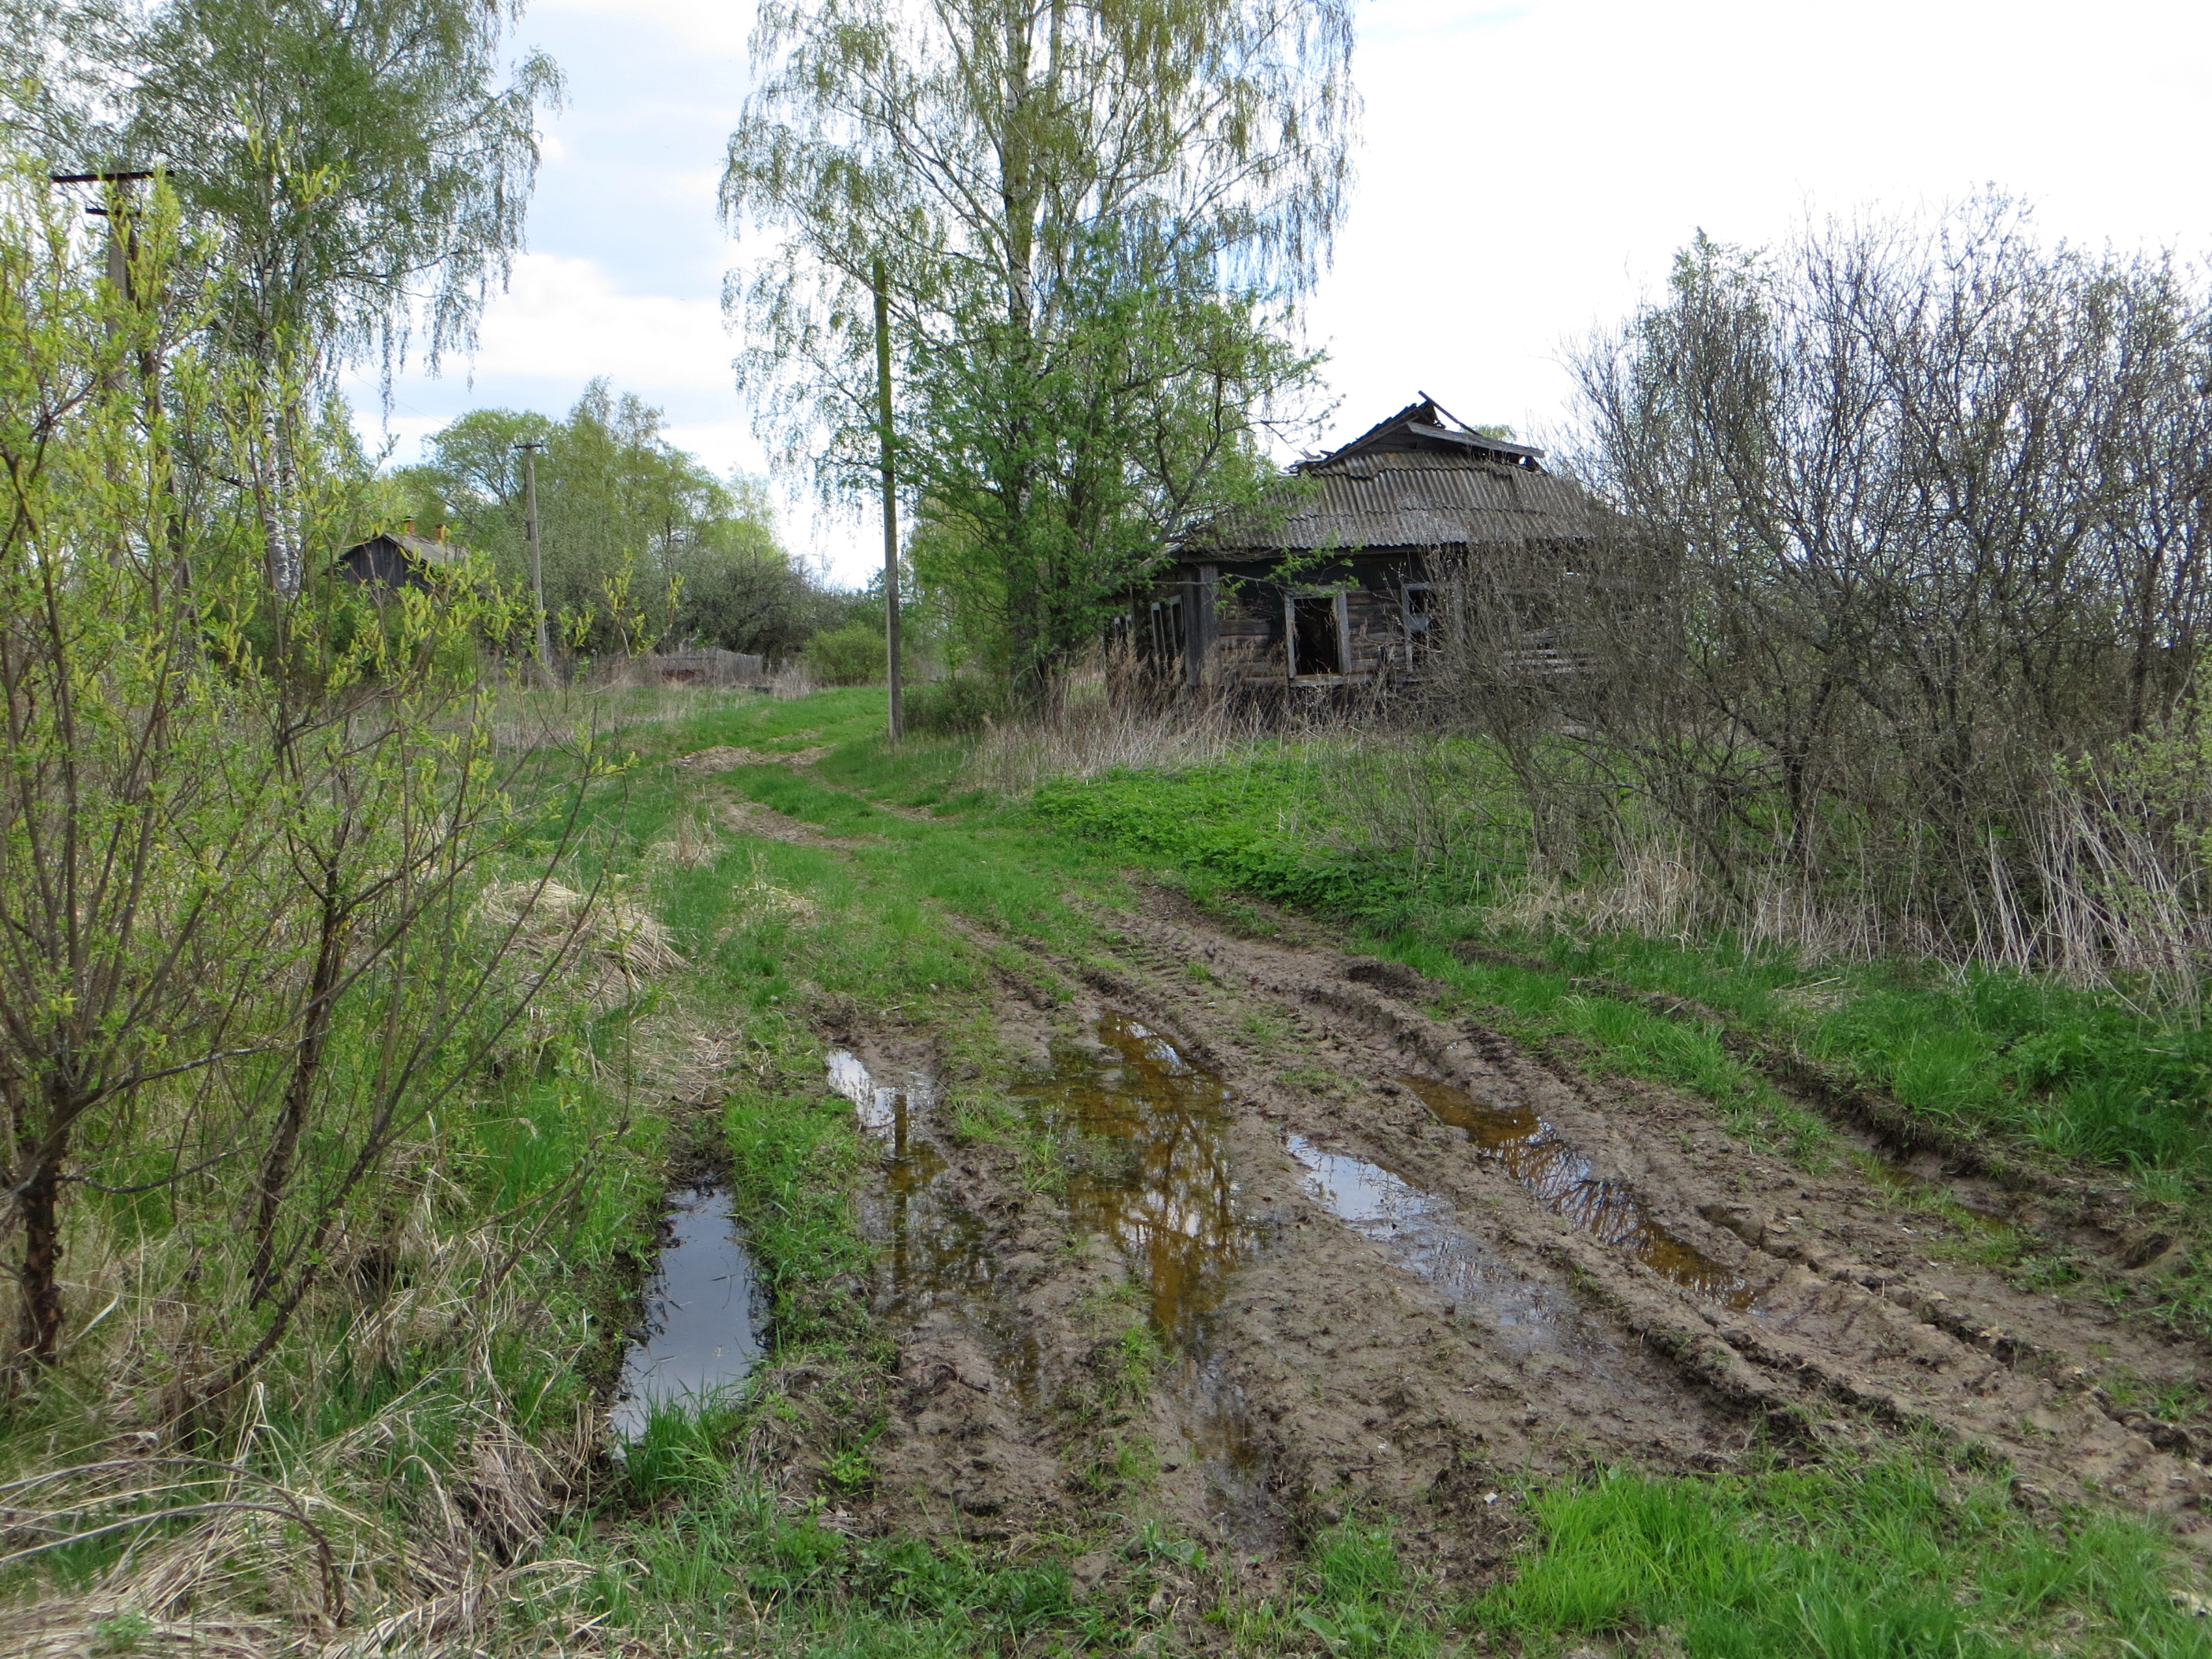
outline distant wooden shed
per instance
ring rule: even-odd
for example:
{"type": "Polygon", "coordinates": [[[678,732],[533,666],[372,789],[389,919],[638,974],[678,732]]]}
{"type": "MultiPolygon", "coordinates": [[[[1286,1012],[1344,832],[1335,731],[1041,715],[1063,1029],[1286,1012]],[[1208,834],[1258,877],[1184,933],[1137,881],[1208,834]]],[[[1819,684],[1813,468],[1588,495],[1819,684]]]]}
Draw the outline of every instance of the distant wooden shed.
{"type": "Polygon", "coordinates": [[[459,544],[447,539],[442,526],[434,538],[416,536],[410,520],[399,532],[381,532],[344,550],[332,567],[336,574],[364,586],[389,589],[434,590],[441,574],[459,565],[467,555],[459,544]]]}
{"type": "MultiPolygon", "coordinates": [[[[1130,619],[1139,649],[1166,674],[1191,689],[1339,688],[1419,678],[1425,670],[1425,648],[1444,615],[1452,576],[1492,554],[1522,570],[1540,564],[1571,565],[1618,523],[1572,483],[1545,471],[1541,449],[1468,430],[1425,397],[1328,454],[1294,465],[1276,500],[1207,524],[1179,547],[1163,580],[1138,597],[1130,619]]],[[[1524,641],[1532,659],[1559,647],[1537,630],[1524,641]]]]}

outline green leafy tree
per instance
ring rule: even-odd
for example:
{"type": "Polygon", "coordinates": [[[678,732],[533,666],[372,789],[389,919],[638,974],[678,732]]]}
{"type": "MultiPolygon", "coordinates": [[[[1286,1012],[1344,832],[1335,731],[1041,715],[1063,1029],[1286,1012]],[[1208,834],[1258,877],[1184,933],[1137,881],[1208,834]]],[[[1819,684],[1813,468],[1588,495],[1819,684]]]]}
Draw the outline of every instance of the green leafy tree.
{"type": "Polygon", "coordinates": [[[823,622],[830,602],[780,546],[766,495],[756,484],[720,481],[694,458],[666,442],[657,410],[598,380],[562,422],[509,410],[475,410],[432,438],[428,460],[398,472],[398,499],[423,530],[443,523],[458,541],[487,554],[504,580],[518,590],[528,579],[520,443],[543,443],[537,463],[542,557],[549,611],[586,621],[585,646],[594,652],[624,648],[610,589],[622,592],[647,641],[679,641],[775,654],[794,647],[823,622]]]}
{"type": "Polygon", "coordinates": [[[48,161],[72,168],[166,167],[186,214],[222,228],[226,343],[266,365],[276,352],[301,352],[307,376],[374,357],[393,368],[421,324],[430,356],[471,345],[481,307],[520,249],[538,161],[537,111],[562,94],[557,67],[537,52],[507,63],[506,25],[517,9],[472,0],[264,0],[246,7],[210,0],[168,0],[143,11],[105,0],[15,0],[1,11],[14,125],[48,161]]]}
{"type": "Polygon", "coordinates": [[[817,453],[817,481],[830,492],[865,488],[874,457],[872,280],[880,260],[893,296],[900,397],[898,465],[905,483],[975,556],[939,564],[967,582],[959,604],[994,633],[993,659],[1026,697],[1036,696],[1152,557],[1191,521],[1255,494],[1266,473],[1261,437],[1307,396],[1316,361],[1285,343],[1291,306],[1309,283],[1341,216],[1352,115],[1348,9],[1279,0],[1112,5],[948,0],[917,10],[856,0],[764,6],[753,46],[764,76],[729,145],[722,204],[734,226],[775,234],[776,249],[728,283],[725,298],[749,331],[740,370],[788,453],[817,453]]]}
{"type": "MultiPolygon", "coordinates": [[[[270,375],[321,389],[344,367],[375,361],[388,380],[420,334],[430,359],[473,346],[477,316],[519,252],[538,162],[537,110],[561,95],[559,71],[540,53],[506,64],[507,9],[477,0],[168,0],[144,10],[106,0],[13,0],[1,13],[12,124],[50,162],[67,169],[162,167],[190,221],[221,233],[205,251],[223,267],[217,307],[201,320],[220,348],[270,375]]],[[[289,594],[302,582],[302,526],[272,514],[275,501],[301,500],[289,477],[308,438],[282,418],[313,399],[280,401],[264,410],[272,423],[251,454],[271,586],[289,594]]],[[[176,431],[181,467],[204,464],[205,434],[176,431]]]]}

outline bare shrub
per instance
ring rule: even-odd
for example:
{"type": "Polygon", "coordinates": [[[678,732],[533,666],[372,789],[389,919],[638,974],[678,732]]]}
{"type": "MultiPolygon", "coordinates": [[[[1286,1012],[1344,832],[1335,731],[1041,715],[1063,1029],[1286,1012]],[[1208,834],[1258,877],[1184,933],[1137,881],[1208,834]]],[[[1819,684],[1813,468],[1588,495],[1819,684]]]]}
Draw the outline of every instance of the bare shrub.
{"type": "Polygon", "coordinates": [[[777,664],[768,677],[770,695],[778,701],[793,701],[811,695],[821,687],[813,676],[808,660],[803,653],[794,653],[777,664]]]}
{"type": "Polygon", "coordinates": [[[1572,902],[1589,916],[1732,928],[1817,949],[1919,952],[2084,977],[2150,974],[2181,992],[2202,964],[2193,803],[2161,799],[2144,774],[2197,724],[2189,695],[2206,620],[2212,317],[2203,280],[2161,255],[2130,258],[2038,245],[2019,210],[1990,199],[1927,225],[1831,224],[1764,255],[1699,242],[1681,255],[1665,299],[1577,354],[1583,423],[1577,468],[1622,519],[1624,532],[1570,556],[1540,549],[1461,571],[1455,656],[1427,710],[1437,724],[1492,738],[1528,799],[1540,874],[1584,895],[1572,902]]]}

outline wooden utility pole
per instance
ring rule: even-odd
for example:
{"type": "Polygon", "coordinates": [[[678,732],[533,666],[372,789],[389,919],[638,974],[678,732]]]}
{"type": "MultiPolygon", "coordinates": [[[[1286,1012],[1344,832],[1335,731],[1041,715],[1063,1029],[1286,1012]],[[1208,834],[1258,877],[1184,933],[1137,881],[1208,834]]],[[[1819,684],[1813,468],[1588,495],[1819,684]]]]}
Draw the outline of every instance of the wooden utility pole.
{"type": "Polygon", "coordinates": [[[884,259],[878,255],[872,267],[878,378],[878,410],[881,478],[886,612],[888,684],[888,732],[892,741],[902,739],[903,731],[900,620],[898,536],[893,441],[893,406],[890,378],[890,349],[888,286],[884,259]]]}
{"type": "MultiPolygon", "coordinates": [[[[109,187],[109,204],[86,208],[88,216],[106,219],[106,275],[116,296],[128,305],[137,302],[131,270],[137,251],[137,220],[141,208],[125,187],[153,179],[156,176],[151,170],[131,169],[49,174],[50,182],[58,185],[100,184],[109,187]]],[[[140,374],[150,417],[159,402],[160,362],[151,349],[141,354],[140,374]]],[[[112,318],[106,329],[111,339],[119,330],[120,323],[112,318]]]]}
{"type": "Polygon", "coordinates": [[[526,441],[515,446],[525,456],[526,480],[526,538],[529,551],[534,605],[537,653],[542,671],[550,684],[553,678],[547,616],[544,592],[534,464],[535,453],[545,446],[540,441],[526,441]]]}

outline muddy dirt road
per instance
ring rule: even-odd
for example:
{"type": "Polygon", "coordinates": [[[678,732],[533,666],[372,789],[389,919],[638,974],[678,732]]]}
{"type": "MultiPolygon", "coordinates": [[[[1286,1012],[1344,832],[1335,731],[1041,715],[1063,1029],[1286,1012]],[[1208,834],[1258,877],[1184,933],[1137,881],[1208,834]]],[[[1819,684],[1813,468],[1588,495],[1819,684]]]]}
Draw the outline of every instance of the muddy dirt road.
{"type": "Polygon", "coordinates": [[[1002,970],[992,1018],[1020,1069],[1012,1091],[1022,1133],[977,1133],[972,1118],[990,1080],[957,1077],[929,1035],[854,1013],[836,1022],[833,1082],[851,1097],[880,1159],[865,1206],[880,1254],[873,1298],[899,1346],[872,1496],[841,1511],[855,1528],[932,1528],[997,1540],[1053,1531],[1138,1480],[1182,1522],[1262,1573],[1312,1528],[1355,1508],[1399,1515],[1408,1553],[1450,1580],[1480,1579],[1503,1561],[1524,1525],[1519,1497],[1529,1483],[1598,1464],[1667,1471],[1728,1469],[1754,1457],[1863,1459],[1904,1435],[1929,1436],[1969,1460],[2003,1460],[2027,1507],[2088,1492],[2169,1517],[2201,1553],[2211,1441],[2128,1402],[2212,1377],[2203,1351],[2075,1301],[2019,1290],[1959,1247],[2008,1196],[1881,1157],[1871,1141],[1814,1176],[1731,1136],[1711,1106],[1659,1088],[1581,1076],[1468,1020],[1437,1018],[1437,991],[1397,966],[1345,955],[1316,939],[1248,939],[1158,891],[1133,912],[1104,917],[1105,954],[1081,963],[976,930],[1002,970]],[[1972,1207],[1943,1222],[1909,1199],[1931,1184],[1972,1207]]]}

